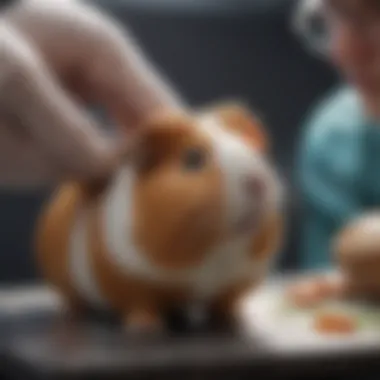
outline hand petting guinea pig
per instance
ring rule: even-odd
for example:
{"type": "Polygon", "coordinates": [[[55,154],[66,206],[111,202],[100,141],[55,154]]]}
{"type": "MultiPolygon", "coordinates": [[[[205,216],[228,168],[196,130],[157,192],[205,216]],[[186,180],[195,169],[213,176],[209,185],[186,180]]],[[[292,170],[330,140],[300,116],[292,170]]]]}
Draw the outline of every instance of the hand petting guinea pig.
{"type": "Polygon", "coordinates": [[[220,104],[204,110],[157,115],[148,120],[140,130],[124,162],[106,185],[93,187],[79,183],[63,183],[43,210],[37,226],[36,237],[37,262],[43,276],[63,297],[68,307],[75,313],[80,313],[86,306],[115,311],[129,330],[155,330],[163,327],[163,315],[173,307],[185,307],[194,303],[204,304],[210,312],[227,321],[236,321],[239,302],[246,293],[260,284],[282,244],[284,223],[283,216],[283,186],[268,155],[268,140],[266,132],[252,113],[244,106],[237,104],[220,104]]]}

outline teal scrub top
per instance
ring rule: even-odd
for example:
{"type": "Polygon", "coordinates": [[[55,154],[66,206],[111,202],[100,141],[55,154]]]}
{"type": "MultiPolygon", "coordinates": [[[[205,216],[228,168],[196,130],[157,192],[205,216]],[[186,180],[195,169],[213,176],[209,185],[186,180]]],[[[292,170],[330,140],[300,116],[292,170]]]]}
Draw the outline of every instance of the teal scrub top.
{"type": "Polygon", "coordinates": [[[303,210],[303,230],[300,235],[302,240],[301,249],[301,264],[304,269],[326,269],[331,265],[333,259],[330,248],[331,239],[347,222],[366,211],[372,210],[380,205],[380,125],[366,117],[360,99],[353,89],[347,88],[340,88],[321,102],[308,119],[304,127],[297,162],[297,172],[303,210]]]}

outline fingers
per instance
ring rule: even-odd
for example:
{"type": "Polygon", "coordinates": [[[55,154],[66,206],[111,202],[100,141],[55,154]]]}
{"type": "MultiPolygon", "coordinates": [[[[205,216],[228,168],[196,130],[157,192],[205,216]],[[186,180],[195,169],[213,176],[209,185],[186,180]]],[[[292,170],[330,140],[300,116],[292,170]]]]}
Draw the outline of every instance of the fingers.
{"type": "Polygon", "coordinates": [[[153,65],[148,59],[130,34],[123,33],[117,25],[99,17],[96,23],[94,18],[94,24],[89,25],[89,31],[93,39],[93,46],[97,48],[89,51],[88,62],[82,63],[88,68],[87,75],[88,85],[98,97],[99,101],[106,105],[112,115],[126,127],[139,124],[148,115],[166,109],[176,109],[184,107],[183,101],[175,91],[168,81],[153,65]]]}
{"type": "Polygon", "coordinates": [[[49,158],[53,160],[56,166],[62,168],[62,172],[69,173],[78,178],[89,178],[105,176],[115,166],[118,159],[118,153],[112,141],[101,134],[96,124],[90,117],[85,115],[68,97],[37,54],[20,35],[8,25],[3,24],[0,29],[0,110],[17,118],[32,140],[41,147],[49,158]]]}
{"type": "Polygon", "coordinates": [[[32,40],[41,50],[48,61],[57,71],[71,70],[81,75],[76,76],[77,91],[82,91],[87,99],[92,96],[98,103],[104,104],[119,123],[127,127],[138,124],[147,114],[163,108],[176,108],[182,106],[182,102],[172,87],[144,55],[132,38],[124,29],[102,13],[94,8],[75,1],[35,1],[24,2],[17,6],[6,16],[8,20],[32,40]]]}

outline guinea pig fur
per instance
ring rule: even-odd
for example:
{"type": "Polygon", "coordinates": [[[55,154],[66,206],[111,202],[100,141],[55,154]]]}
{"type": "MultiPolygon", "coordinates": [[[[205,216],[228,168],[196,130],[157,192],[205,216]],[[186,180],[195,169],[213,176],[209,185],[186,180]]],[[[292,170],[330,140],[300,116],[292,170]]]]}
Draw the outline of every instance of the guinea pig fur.
{"type": "Polygon", "coordinates": [[[49,284],[56,288],[73,311],[80,311],[84,305],[118,312],[127,327],[140,328],[159,326],[166,311],[172,307],[188,305],[193,302],[203,302],[213,312],[222,318],[235,319],[237,303],[244,294],[261,282],[281,244],[283,234],[282,185],[267,155],[267,135],[252,113],[244,106],[232,104],[216,106],[200,112],[160,115],[151,119],[141,128],[133,149],[107,185],[94,191],[79,183],[62,184],[47,205],[39,221],[36,234],[37,260],[43,276],[49,284]]]}

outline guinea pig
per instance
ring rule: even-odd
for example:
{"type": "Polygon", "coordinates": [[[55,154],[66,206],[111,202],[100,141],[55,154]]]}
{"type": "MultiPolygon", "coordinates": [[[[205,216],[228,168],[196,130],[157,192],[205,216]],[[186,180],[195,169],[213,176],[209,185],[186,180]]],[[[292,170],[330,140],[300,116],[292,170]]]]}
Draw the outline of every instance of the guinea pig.
{"type": "Polygon", "coordinates": [[[71,310],[78,313],[86,306],[115,311],[128,329],[155,329],[161,327],[166,310],[200,302],[223,320],[235,320],[239,302],[248,291],[258,286],[267,273],[283,241],[283,185],[269,156],[267,133],[251,111],[247,107],[237,104],[220,104],[206,109],[157,115],[146,121],[139,131],[126,158],[106,185],[89,190],[89,186],[78,183],[66,183],[61,185],[46,206],[37,224],[36,237],[37,262],[43,276],[62,296],[71,310]]]}

